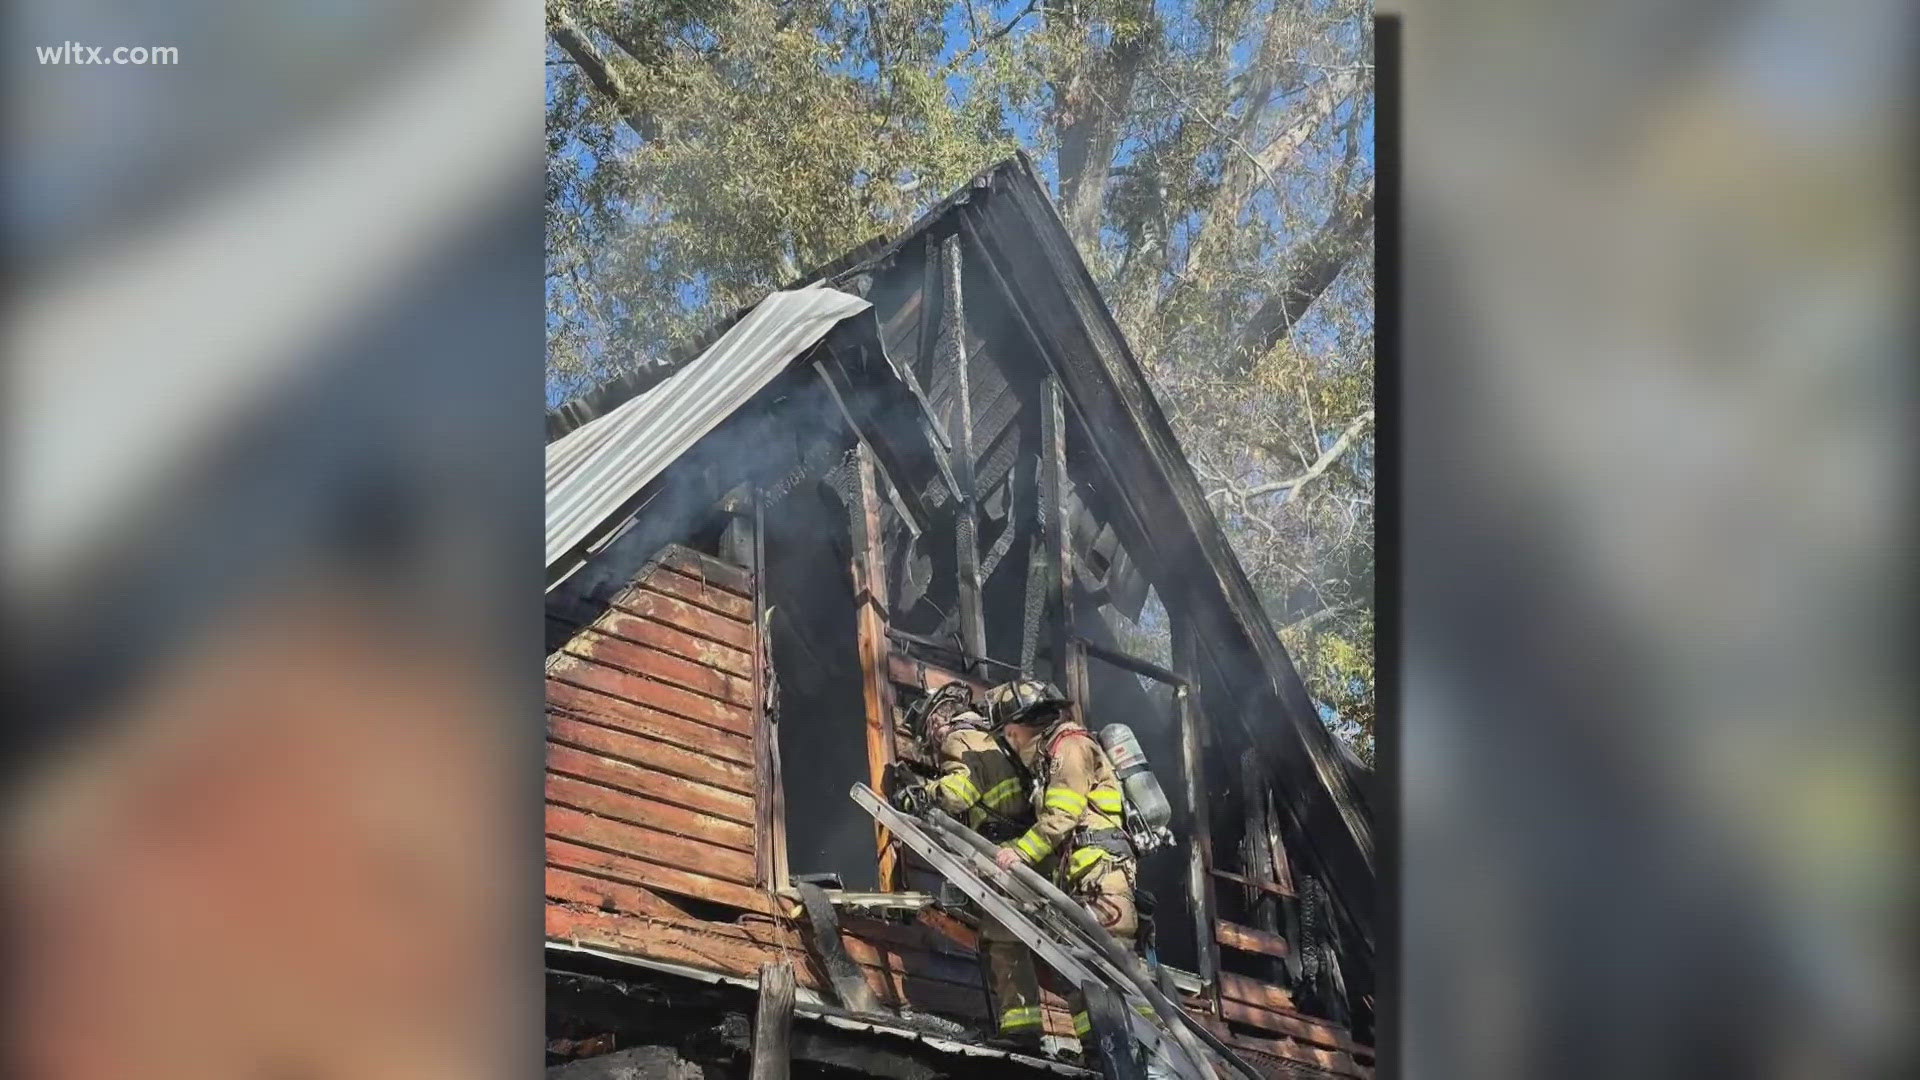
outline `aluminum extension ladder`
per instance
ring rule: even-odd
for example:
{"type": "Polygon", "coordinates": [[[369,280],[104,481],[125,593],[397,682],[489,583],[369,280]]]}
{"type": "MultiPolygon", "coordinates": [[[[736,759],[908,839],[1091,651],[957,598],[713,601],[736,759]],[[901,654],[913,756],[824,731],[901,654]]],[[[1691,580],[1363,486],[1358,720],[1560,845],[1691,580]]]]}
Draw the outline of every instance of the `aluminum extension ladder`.
{"type": "MultiPolygon", "coordinates": [[[[935,807],[918,819],[889,804],[864,783],[855,783],[850,794],[854,801],[1062,976],[1081,988],[1091,988],[1087,1006],[1095,1021],[1094,1039],[1113,1034],[1117,1020],[1136,1044],[1145,1048],[1150,1071],[1182,1080],[1217,1080],[1207,1050],[1248,1080],[1265,1080],[1264,1076],[1236,1056],[1228,1046],[1165,995],[1137,957],[1102,929],[1081,906],[1025,865],[1003,872],[992,861],[997,847],[935,807]],[[1103,990],[1113,995],[1120,1007],[1103,1010],[1098,1003],[1103,990]]],[[[1102,1047],[1110,1076],[1141,1076],[1125,1047],[1102,1047]]]]}

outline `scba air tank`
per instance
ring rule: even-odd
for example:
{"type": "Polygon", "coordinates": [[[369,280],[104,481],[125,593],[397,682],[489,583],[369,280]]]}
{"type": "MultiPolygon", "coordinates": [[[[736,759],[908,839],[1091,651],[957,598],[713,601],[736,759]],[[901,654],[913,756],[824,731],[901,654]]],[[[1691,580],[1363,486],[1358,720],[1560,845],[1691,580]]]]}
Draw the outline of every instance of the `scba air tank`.
{"type": "Polygon", "coordinates": [[[1157,832],[1167,827],[1171,821],[1172,811],[1170,804],[1152,773],[1145,755],[1132,731],[1124,724],[1115,723],[1104,726],[1098,733],[1099,740],[1106,751],[1132,810],[1148,832],[1157,832]]]}

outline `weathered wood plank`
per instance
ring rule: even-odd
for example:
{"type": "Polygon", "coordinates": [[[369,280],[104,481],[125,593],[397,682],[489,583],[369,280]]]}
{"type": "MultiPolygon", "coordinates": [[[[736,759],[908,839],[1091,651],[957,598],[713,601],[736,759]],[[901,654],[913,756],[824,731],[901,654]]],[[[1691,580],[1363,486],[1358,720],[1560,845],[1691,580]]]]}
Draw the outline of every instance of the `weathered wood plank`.
{"type": "Polygon", "coordinates": [[[655,620],[685,632],[745,651],[752,648],[752,628],[746,622],[733,620],[677,599],[636,586],[621,593],[611,604],[615,609],[633,615],[655,620]]]}
{"type": "Polygon", "coordinates": [[[1293,1006],[1289,995],[1282,989],[1228,973],[1222,973],[1223,1004],[1234,1004],[1256,1012],[1243,1014],[1253,1019],[1241,1019],[1228,1012],[1227,1018],[1246,1023],[1253,1023],[1313,1044],[1350,1051],[1356,1045],[1345,1028],[1299,1013],[1293,1006]]]}
{"type": "Polygon", "coordinates": [[[1281,959],[1289,955],[1290,949],[1284,937],[1258,929],[1223,920],[1216,920],[1214,927],[1214,938],[1220,944],[1243,952],[1256,953],[1281,959]]]}
{"type": "Polygon", "coordinates": [[[1289,993],[1283,988],[1231,972],[1222,971],[1220,975],[1222,997],[1263,1008],[1276,1010],[1293,1008],[1293,1002],[1289,993]]]}
{"type": "Polygon", "coordinates": [[[547,939],[573,942],[730,975],[752,976],[760,965],[780,958],[777,949],[716,931],[722,924],[677,922],[639,917],[559,904],[547,904],[543,912],[547,939]]]}
{"type": "Polygon", "coordinates": [[[753,688],[750,676],[742,677],[670,654],[665,651],[585,629],[566,645],[566,652],[673,685],[681,689],[749,710],[753,707],[753,688]]]}
{"type": "MultiPolygon", "coordinates": [[[[893,723],[893,690],[887,676],[889,648],[886,632],[888,597],[885,542],[880,521],[880,495],[873,454],[863,441],[858,447],[856,475],[859,503],[851,514],[853,545],[851,569],[856,608],[856,637],[861,669],[870,788],[884,792],[883,775],[894,758],[893,723]]],[[[882,892],[897,889],[898,854],[889,834],[875,823],[879,863],[877,879],[882,892]]]]}
{"type": "Polygon", "coordinates": [[[546,797],[548,801],[602,817],[618,820],[749,854],[755,850],[755,829],[720,817],[649,799],[601,785],[550,772],[546,779],[546,797]]]}
{"type": "Polygon", "coordinates": [[[928,692],[953,682],[959,682],[983,694],[989,687],[985,681],[940,667],[897,652],[891,652],[888,659],[888,676],[893,682],[928,692]]]}
{"type": "Polygon", "coordinates": [[[678,572],[710,585],[727,591],[744,598],[751,597],[751,575],[748,569],[712,555],[676,544],[663,549],[659,557],[660,562],[678,572]]]}
{"type": "Polygon", "coordinates": [[[556,712],[548,714],[548,731],[550,740],[598,754],[657,769],[667,773],[750,797],[753,792],[751,767],[700,752],[589,723],[556,712]]]}
{"type": "MultiPolygon", "coordinates": [[[[547,937],[747,978],[757,974],[759,965],[786,958],[794,959],[798,984],[825,993],[827,980],[810,954],[796,948],[799,938],[789,929],[786,943],[790,951],[783,952],[771,926],[755,926],[751,935],[736,924],[676,922],[549,904],[545,911],[547,937]]],[[[877,996],[890,1007],[909,1005],[917,1010],[975,1023],[988,1016],[984,990],[909,975],[897,983],[886,971],[862,965],[862,973],[877,996]],[[904,1000],[895,987],[904,989],[904,1000]]]]}
{"type": "Polygon", "coordinates": [[[752,664],[750,651],[691,634],[669,624],[610,608],[591,624],[590,629],[638,644],[647,645],[681,658],[743,678],[752,678],[752,664]]]}
{"type": "Polygon", "coordinates": [[[788,962],[774,962],[761,965],[758,980],[758,997],[753,1027],[750,1080],[788,1080],[790,1069],[789,1035],[791,1030],[796,987],[794,967],[788,962]]]}
{"type": "Polygon", "coordinates": [[[687,691],[660,681],[626,671],[569,651],[555,656],[547,665],[547,676],[744,736],[751,736],[751,713],[746,709],[687,691]]]}
{"type": "Polygon", "coordinates": [[[548,801],[545,811],[547,835],[745,886],[751,886],[754,881],[754,864],[750,854],[701,842],[621,820],[599,816],[548,801]]]}
{"type": "Polygon", "coordinates": [[[549,711],[567,714],[573,718],[702,753],[706,753],[744,765],[752,761],[752,742],[745,736],[645,707],[616,697],[557,680],[547,680],[547,702],[549,711]]]}
{"type": "Polygon", "coordinates": [[[643,887],[549,865],[544,868],[545,896],[550,900],[588,905],[602,910],[690,921],[691,916],[658,893],[643,887]]]}
{"type": "Polygon", "coordinates": [[[655,566],[636,583],[644,589],[691,604],[737,623],[749,623],[752,617],[752,609],[750,600],[667,566],[655,566]]]}
{"type": "Polygon", "coordinates": [[[1289,1060],[1302,1062],[1342,1075],[1368,1078],[1372,1076],[1372,1070],[1360,1065],[1348,1053],[1308,1044],[1289,1038],[1267,1038],[1236,1032],[1228,1040],[1234,1045],[1289,1060]]]}
{"type": "Polygon", "coordinates": [[[594,782],[663,802],[714,815],[743,824],[754,821],[754,800],[743,794],[664,772],[651,766],[605,756],[589,750],[550,741],[547,748],[547,769],[552,772],[594,782]]]}
{"type": "Polygon", "coordinates": [[[686,870],[595,848],[561,837],[548,836],[545,845],[545,862],[550,866],[681,896],[713,902],[763,914],[772,914],[773,905],[764,892],[686,870]]]}

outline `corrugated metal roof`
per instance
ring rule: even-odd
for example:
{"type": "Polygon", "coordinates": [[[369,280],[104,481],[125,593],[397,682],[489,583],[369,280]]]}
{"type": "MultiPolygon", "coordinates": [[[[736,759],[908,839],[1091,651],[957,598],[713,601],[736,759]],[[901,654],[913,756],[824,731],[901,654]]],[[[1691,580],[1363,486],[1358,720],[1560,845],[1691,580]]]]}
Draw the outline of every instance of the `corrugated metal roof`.
{"type": "Polygon", "coordinates": [[[776,377],[797,357],[822,339],[835,324],[870,307],[868,301],[848,293],[816,287],[772,293],[689,364],[656,386],[549,444],[546,449],[546,565],[549,571],[683,453],[776,377]]]}

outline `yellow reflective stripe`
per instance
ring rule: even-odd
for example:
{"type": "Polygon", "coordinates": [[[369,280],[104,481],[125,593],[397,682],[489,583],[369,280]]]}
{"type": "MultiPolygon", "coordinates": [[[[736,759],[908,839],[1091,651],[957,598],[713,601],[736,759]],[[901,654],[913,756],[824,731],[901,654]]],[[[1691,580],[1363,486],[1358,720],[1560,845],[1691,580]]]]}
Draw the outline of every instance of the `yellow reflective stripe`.
{"type": "Polygon", "coordinates": [[[969,807],[980,800],[982,794],[966,773],[947,773],[940,781],[942,788],[969,807]]]}
{"type": "Polygon", "coordinates": [[[1039,1026],[1042,1022],[1042,1009],[1038,1006],[1028,1006],[1007,1009],[1000,1015],[999,1026],[1002,1031],[1039,1026]]]}
{"type": "Polygon", "coordinates": [[[1068,880],[1075,881],[1083,877],[1098,863],[1110,855],[1103,849],[1092,847],[1083,847],[1074,851],[1067,864],[1066,871],[1068,880]]]}
{"type": "Polygon", "coordinates": [[[1033,830],[1029,830],[1014,841],[1013,845],[1029,863],[1038,864],[1052,851],[1052,845],[1033,830]]]}
{"type": "Polygon", "coordinates": [[[1076,816],[1085,812],[1088,802],[1087,797],[1069,788],[1048,788],[1044,794],[1043,809],[1059,809],[1076,816]]]}
{"type": "Polygon", "coordinates": [[[1015,777],[1004,780],[987,790],[982,797],[988,805],[996,807],[1019,801],[1021,795],[1019,778],[1015,777]]]}
{"type": "Polygon", "coordinates": [[[1091,802],[1094,808],[1104,813],[1112,815],[1120,815],[1123,811],[1123,797],[1119,791],[1111,789],[1096,789],[1091,794],[1091,802]]]}

